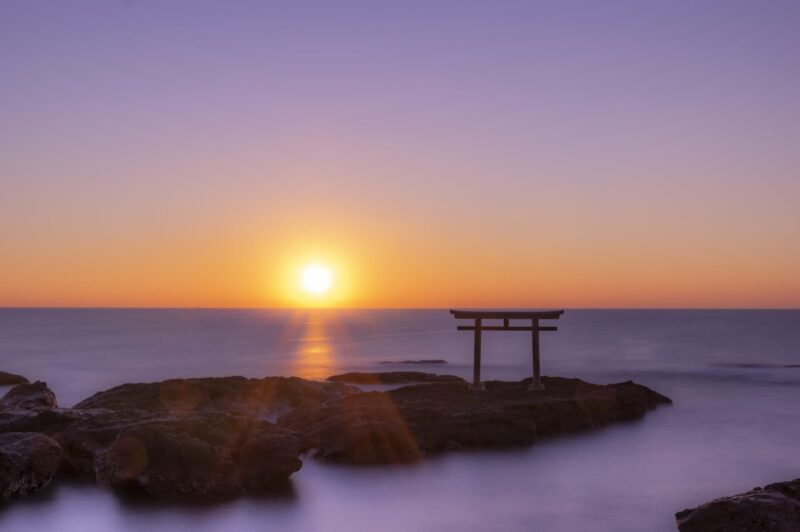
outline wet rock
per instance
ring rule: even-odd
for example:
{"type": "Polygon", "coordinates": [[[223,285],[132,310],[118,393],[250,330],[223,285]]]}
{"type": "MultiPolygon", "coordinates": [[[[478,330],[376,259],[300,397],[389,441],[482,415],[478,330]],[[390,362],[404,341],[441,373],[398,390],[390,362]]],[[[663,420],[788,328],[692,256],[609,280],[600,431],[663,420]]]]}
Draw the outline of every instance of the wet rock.
{"type": "Polygon", "coordinates": [[[406,371],[400,372],[355,372],[336,375],[328,377],[326,381],[351,383],[358,384],[368,384],[372,385],[381,384],[427,383],[439,382],[462,383],[467,382],[460,377],[449,375],[440,375],[422,372],[406,371]]]}
{"type": "Polygon", "coordinates": [[[26,494],[43,488],[50,484],[59,468],[62,457],[62,450],[56,441],[44,435],[36,433],[11,432],[0,435],[0,499],[5,499],[26,494]]]}
{"type": "Polygon", "coordinates": [[[323,403],[350,393],[357,393],[358,389],[339,383],[323,383],[292,377],[268,377],[261,379],[250,379],[243,377],[174,379],[153,383],[124,384],[95,394],[75,405],[76,409],[103,408],[116,411],[142,410],[153,413],[193,413],[212,412],[235,413],[256,417],[263,416],[302,405],[323,403]]]}
{"type": "Polygon", "coordinates": [[[39,408],[55,408],[57,405],[55,394],[48,388],[46,383],[41,381],[37,381],[29,384],[19,384],[7,392],[0,400],[0,408],[20,408],[24,409],[39,408]]]}
{"type": "Polygon", "coordinates": [[[800,478],[790,481],[777,483],[754,489],[748,492],[714,500],[692,509],[686,509],[676,514],[677,525],[681,532],[795,532],[800,530],[800,478]]]}
{"type": "Polygon", "coordinates": [[[317,456],[327,460],[357,464],[394,463],[413,462],[425,454],[454,449],[478,447],[503,447],[529,445],[542,437],[594,429],[615,422],[637,419],[656,406],[671,403],[670,399],[643,386],[628,382],[601,386],[574,379],[544,377],[545,391],[528,392],[529,379],[515,383],[494,381],[486,382],[486,392],[471,392],[464,384],[438,383],[408,386],[387,392],[373,392],[354,395],[319,406],[300,407],[279,419],[279,425],[299,432],[303,449],[317,449],[317,456]]]}
{"type": "Polygon", "coordinates": [[[25,384],[29,382],[28,379],[22,376],[11,373],[0,371],[0,385],[10,385],[25,384]]]}
{"type": "Polygon", "coordinates": [[[255,422],[249,419],[220,414],[184,415],[147,421],[122,430],[107,451],[98,456],[96,465],[97,479],[100,484],[116,488],[137,488],[159,498],[211,498],[232,496],[244,491],[259,491],[284,481],[301,467],[297,442],[291,432],[277,428],[267,421],[255,422]]]}

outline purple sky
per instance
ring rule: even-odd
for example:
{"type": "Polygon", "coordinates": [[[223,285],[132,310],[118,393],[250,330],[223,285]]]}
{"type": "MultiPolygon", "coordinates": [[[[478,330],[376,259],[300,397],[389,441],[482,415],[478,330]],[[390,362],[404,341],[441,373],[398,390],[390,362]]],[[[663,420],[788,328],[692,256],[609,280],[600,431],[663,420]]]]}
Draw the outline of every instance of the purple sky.
{"type": "Polygon", "coordinates": [[[751,1],[355,2],[179,1],[4,1],[0,5],[0,250],[0,305],[48,304],[284,305],[271,283],[287,257],[333,257],[358,275],[348,305],[551,304],[602,306],[800,306],[800,67],[800,1],[751,1]]]}

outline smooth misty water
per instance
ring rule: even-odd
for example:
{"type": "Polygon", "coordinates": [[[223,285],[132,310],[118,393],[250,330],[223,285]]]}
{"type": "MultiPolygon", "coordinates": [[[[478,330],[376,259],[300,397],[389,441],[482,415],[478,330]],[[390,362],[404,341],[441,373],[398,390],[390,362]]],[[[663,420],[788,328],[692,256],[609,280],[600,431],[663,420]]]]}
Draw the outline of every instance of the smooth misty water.
{"type": "MultiPolygon", "coordinates": [[[[106,490],[83,484],[59,484],[37,495],[0,507],[0,530],[140,531],[145,530],[328,530],[445,531],[528,530],[675,531],[673,512],[709,499],[769,482],[800,477],[800,367],[784,367],[800,363],[800,311],[701,311],[585,310],[567,312],[558,324],[559,332],[542,334],[543,372],[604,382],[632,379],[670,396],[676,404],[652,412],[643,420],[576,437],[557,438],[520,451],[452,453],[415,466],[395,468],[354,468],[326,465],[309,460],[293,478],[292,491],[264,498],[247,498],[212,506],[166,505],[120,499],[106,490]]],[[[308,312],[227,310],[22,310],[0,310],[0,369],[47,381],[66,407],[98,390],[125,382],[159,380],[170,377],[238,375],[297,375],[316,379],[341,371],[425,368],[377,364],[385,360],[444,358],[449,365],[425,369],[468,376],[471,370],[471,334],[455,331],[455,323],[445,310],[324,311],[308,312]]],[[[529,337],[524,333],[486,333],[484,340],[484,377],[516,380],[529,374],[529,337]]]]}

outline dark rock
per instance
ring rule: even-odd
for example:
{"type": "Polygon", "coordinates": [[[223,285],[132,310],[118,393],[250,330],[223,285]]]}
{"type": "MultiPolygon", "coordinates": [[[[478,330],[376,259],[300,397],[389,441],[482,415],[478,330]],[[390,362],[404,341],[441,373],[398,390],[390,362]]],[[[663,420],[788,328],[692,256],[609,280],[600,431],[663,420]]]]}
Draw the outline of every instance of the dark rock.
{"type": "Polygon", "coordinates": [[[48,434],[55,434],[63,432],[84,418],[95,415],[95,411],[79,411],[71,409],[48,408],[24,409],[13,408],[0,410],[0,433],[13,432],[36,432],[48,434]]]}
{"type": "Polygon", "coordinates": [[[800,530],[800,478],[792,481],[776,483],[741,494],[717,499],[692,509],[686,509],[676,514],[677,525],[681,532],[795,532],[800,530]]]}
{"type": "Polygon", "coordinates": [[[315,405],[359,392],[356,388],[337,383],[322,383],[293,378],[250,379],[232,378],[171,380],[158,383],[123,385],[95,395],[69,410],[42,406],[55,404],[55,396],[40,383],[15,388],[10,400],[0,403],[0,433],[28,431],[52,437],[64,449],[63,469],[115,488],[135,488],[160,498],[201,498],[226,497],[245,491],[261,491],[280,485],[301,466],[298,441],[293,432],[277,427],[263,418],[268,414],[292,408],[296,405],[315,405]],[[42,394],[50,398],[46,401],[41,400],[42,394]]]}
{"type": "Polygon", "coordinates": [[[99,456],[103,455],[116,440],[121,432],[138,424],[157,419],[161,416],[140,411],[118,412],[100,409],[86,410],[73,410],[57,412],[61,418],[34,420],[40,423],[51,421],[47,427],[48,433],[60,443],[65,452],[65,467],[75,475],[89,479],[97,479],[96,466],[99,456]]]}
{"type": "Polygon", "coordinates": [[[371,384],[369,385],[384,384],[419,383],[447,382],[456,383],[465,383],[464,379],[460,377],[449,375],[438,375],[429,373],[408,371],[401,372],[377,372],[369,373],[355,372],[336,375],[328,377],[326,380],[336,382],[342,382],[358,384],[371,384]]]}
{"type": "Polygon", "coordinates": [[[424,454],[453,449],[476,447],[502,447],[528,445],[543,437],[597,428],[613,422],[637,419],[659,404],[672,403],[669,399],[645,387],[629,382],[601,386],[574,379],[544,377],[545,391],[528,392],[529,379],[517,383],[486,381],[486,392],[471,392],[464,384],[448,383],[424,384],[404,387],[387,392],[373,392],[354,395],[319,406],[300,407],[279,419],[278,425],[298,431],[303,449],[316,448],[318,457],[334,461],[359,464],[413,462],[424,454]]]}
{"type": "Polygon", "coordinates": [[[98,483],[116,488],[138,488],[160,498],[212,498],[233,496],[244,490],[259,491],[284,481],[301,467],[297,441],[289,431],[278,429],[272,423],[220,414],[182,415],[144,422],[122,430],[107,451],[98,456],[96,467],[98,483]]]}
{"type": "Polygon", "coordinates": [[[317,449],[317,457],[332,461],[356,464],[410,463],[419,460],[422,454],[416,440],[390,397],[383,392],[370,392],[349,397],[322,407],[300,408],[280,419],[278,425],[296,430],[302,435],[301,446],[302,450],[317,449]]]}
{"type": "Polygon", "coordinates": [[[48,388],[46,383],[41,381],[37,381],[31,384],[19,384],[7,392],[0,400],[0,407],[5,408],[21,408],[25,409],[38,408],[55,408],[57,405],[55,394],[48,388]]]}
{"type": "Polygon", "coordinates": [[[226,497],[245,491],[260,491],[280,485],[301,466],[298,454],[314,447],[320,458],[353,464],[410,463],[429,453],[468,447],[500,447],[531,444],[541,437],[595,428],[616,421],[637,419],[659,404],[671,402],[667,398],[631,382],[600,386],[574,379],[544,378],[545,391],[528,392],[529,380],[514,383],[486,382],[486,392],[471,392],[460,378],[413,372],[361,374],[358,379],[390,383],[424,380],[424,383],[384,392],[365,393],[340,382],[316,382],[295,378],[268,377],[260,380],[240,377],[170,380],[158,383],[126,384],[96,394],[70,409],[57,409],[54,395],[43,382],[16,386],[0,402],[0,434],[34,432],[58,447],[63,468],[115,488],[135,488],[160,498],[193,498],[226,497]],[[265,418],[280,415],[277,426],[265,418]]]}
{"type": "Polygon", "coordinates": [[[223,377],[219,378],[174,379],[154,383],[124,384],[96,394],[78,403],[74,408],[79,409],[103,408],[118,411],[142,410],[153,413],[192,413],[213,412],[236,413],[256,417],[268,415],[305,404],[317,404],[335,399],[350,393],[358,393],[357,389],[343,384],[315,382],[294,377],[268,377],[261,379],[248,379],[244,377],[223,377]]]}
{"type": "Polygon", "coordinates": [[[13,432],[0,435],[0,499],[23,495],[46,487],[53,479],[59,467],[62,457],[62,449],[56,441],[44,435],[36,433],[28,433],[13,432]]]}
{"type": "MultiPolygon", "coordinates": [[[[79,411],[46,406],[56,404],[56,400],[52,391],[48,389],[44,383],[37,382],[31,385],[20,385],[11,390],[0,402],[0,434],[13,433],[38,433],[53,437],[63,446],[66,434],[73,427],[77,426],[84,418],[94,415],[93,411],[79,411]]],[[[70,464],[69,456],[65,456],[65,463],[70,464]]],[[[89,471],[93,476],[93,466],[89,471]]]]}
{"type": "Polygon", "coordinates": [[[294,434],[265,420],[266,414],[291,408],[295,405],[311,405],[334,400],[340,396],[359,392],[356,388],[337,383],[322,383],[293,378],[250,379],[232,378],[171,380],[160,383],[123,385],[95,395],[69,410],[42,406],[55,404],[55,397],[42,383],[12,390],[11,400],[0,403],[0,433],[19,432],[36,432],[52,437],[64,450],[63,468],[85,478],[96,479],[99,483],[117,488],[136,488],[161,498],[192,498],[225,497],[244,491],[261,491],[281,484],[300,467],[298,441],[294,434]],[[49,400],[41,401],[43,393],[49,400]]]}
{"type": "Polygon", "coordinates": [[[252,430],[243,441],[234,455],[236,463],[240,471],[240,482],[243,489],[249,492],[260,492],[280,485],[293,473],[301,469],[302,463],[298,456],[300,454],[299,441],[294,433],[270,424],[258,430],[252,430]]]}
{"type": "Polygon", "coordinates": [[[0,371],[0,385],[10,385],[25,384],[29,382],[24,376],[18,375],[6,372],[0,371]]]}

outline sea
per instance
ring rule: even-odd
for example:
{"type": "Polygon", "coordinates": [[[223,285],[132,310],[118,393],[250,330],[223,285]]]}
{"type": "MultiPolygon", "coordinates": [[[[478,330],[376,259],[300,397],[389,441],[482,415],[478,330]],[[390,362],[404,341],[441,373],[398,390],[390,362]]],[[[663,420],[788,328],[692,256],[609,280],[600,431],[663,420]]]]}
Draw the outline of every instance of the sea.
{"type": "MultiPolygon", "coordinates": [[[[307,457],[288,488],[280,493],[207,505],[164,503],[122,497],[91,484],[59,481],[39,493],[0,506],[0,531],[252,531],[523,531],[675,531],[675,511],[772,482],[800,478],[800,310],[567,310],[557,323],[558,331],[541,333],[542,373],[605,383],[633,380],[670,397],[675,404],[658,408],[639,420],[576,436],[554,437],[524,449],[452,452],[410,466],[356,467],[324,464],[307,457]]],[[[399,310],[63,309],[0,309],[0,369],[48,382],[62,406],[70,406],[97,391],[128,382],[148,382],[178,377],[295,375],[315,380],[346,371],[417,370],[471,377],[473,337],[459,330],[447,309],[399,310]],[[439,365],[401,363],[426,358],[446,361],[439,365]]],[[[530,332],[486,332],[483,336],[483,378],[517,381],[531,375],[530,332]]]]}

